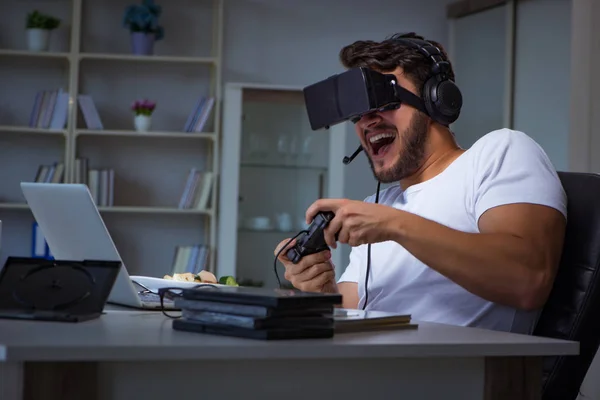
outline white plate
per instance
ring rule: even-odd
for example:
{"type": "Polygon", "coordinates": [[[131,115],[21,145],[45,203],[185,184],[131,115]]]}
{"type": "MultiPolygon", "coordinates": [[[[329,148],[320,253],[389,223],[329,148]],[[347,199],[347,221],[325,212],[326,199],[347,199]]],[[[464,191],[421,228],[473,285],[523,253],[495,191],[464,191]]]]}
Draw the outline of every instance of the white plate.
{"type": "Polygon", "coordinates": [[[161,288],[165,287],[188,288],[192,288],[204,284],[218,286],[224,286],[226,285],[217,284],[196,282],[178,281],[160,278],[143,276],[130,276],[131,280],[137,282],[142,285],[153,291],[155,291],[161,288]]]}

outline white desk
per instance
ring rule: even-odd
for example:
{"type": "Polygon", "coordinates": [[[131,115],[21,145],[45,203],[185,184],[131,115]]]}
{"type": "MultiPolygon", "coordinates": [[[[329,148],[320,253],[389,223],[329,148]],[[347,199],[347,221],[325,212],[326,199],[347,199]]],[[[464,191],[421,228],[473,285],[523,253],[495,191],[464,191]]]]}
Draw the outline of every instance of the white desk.
{"type": "Polygon", "coordinates": [[[41,389],[49,399],[71,400],[122,399],[247,399],[389,399],[393,398],[463,400],[504,399],[501,389],[507,390],[509,379],[515,391],[505,394],[513,400],[526,397],[517,390],[535,390],[541,374],[541,355],[578,355],[578,343],[420,322],[418,329],[364,333],[340,334],[331,339],[284,341],[261,341],[174,331],[171,326],[172,321],[158,312],[110,311],[99,319],[77,324],[0,320],[0,400],[39,399],[30,393],[41,389]]]}

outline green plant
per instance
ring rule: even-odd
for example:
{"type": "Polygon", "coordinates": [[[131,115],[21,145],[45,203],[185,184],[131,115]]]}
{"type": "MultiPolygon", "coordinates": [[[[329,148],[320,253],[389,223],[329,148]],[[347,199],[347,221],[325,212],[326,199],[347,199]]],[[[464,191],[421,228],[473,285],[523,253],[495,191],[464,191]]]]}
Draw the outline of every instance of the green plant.
{"type": "Polygon", "coordinates": [[[154,4],[154,0],[142,0],[142,4],[138,5],[131,5],[126,8],[123,18],[123,26],[128,28],[132,32],[154,33],[155,40],[161,40],[164,36],[164,28],[158,24],[158,18],[161,16],[162,10],[161,6],[154,4]]]}
{"type": "Polygon", "coordinates": [[[37,10],[35,10],[27,15],[26,26],[27,29],[37,29],[52,30],[57,28],[60,24],[61,20],[57,18],[47,14],[42,13],[37,10]]]}

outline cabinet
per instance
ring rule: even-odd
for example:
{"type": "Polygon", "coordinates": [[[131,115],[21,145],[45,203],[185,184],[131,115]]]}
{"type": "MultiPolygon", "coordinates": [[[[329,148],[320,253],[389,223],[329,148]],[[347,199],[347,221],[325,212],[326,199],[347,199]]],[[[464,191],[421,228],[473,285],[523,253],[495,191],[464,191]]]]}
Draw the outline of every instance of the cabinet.
{"type": "MultiPolygon", "coordinates": [[[[343,163],[346,129],[344,124],[336,125],[329,130],[311,131],[305,107],[302,88],[244,83],[228,83],[224,85],[223,128],[221,182],[219,194],[218,257],[217,270],[219,275],[232,275],[245,284],[275,287],[277,283],[274,271],[274,249],[281,240],[292,237],[305,227],[304,217],[307,207],[318,198],[334,198],[343,196],[343,163]]],[[[278,272],[284,283],[283,268],[278,262],[278,272]]],[[[340,255],[335,249],[332,253],[335,262],[340,255]]]]}
{"type": "MultiPolygon", "coordinates": [[[[34,181],[41,165],[61,164],[65,172],[55,180],[59,183],[82,183],[79,160],[86,159],[87,170],[112,170],[111,200],[99,203],[99,209],[130,274],[162,277],[171,272],[177,246],[205,245],[214,253],[216,234],[216,216],[221,97],[221,58],[223,15],[223,0],[156,0],[163,10],[158,23],[164,27],[165,37],[156,43],[152,55],[134,54],[129,30],[122,25],[124,11],[128,5],[139,4],[141,0],[94,1],[90,0],[57,0],[53,1],[11,1],[0,4],[0,156],[0,218],[3,223],[2,259],[9,255],[30,256],[32,218],[20,190],[19,181],[34,181]],[[60,90],[69,95],[66,122],[60,129],[49,129],[47,124],[31,124],[36,95],[41,91],[60,90]],[[35,9],[62,19],[59,28],[52,32],[49,48],[44,51],[30,51],[27,46],[25,26],[27,14],[35,9]],[[178,206],[191,168],[213,173],[211,194],[206,206],[183,208],[178,206]],[[204,96],[214,98],[214,105],[203,130],[188,132],[184,127],[199,98],[204,96]],[[136,99],[147,99],[157,102],[149,131],[136,131],[131,105],[136,99]],[[79,95],[86,95],[92,99],[101,123],[91,127],[81,110],[79,95]]],[[[205,268],[213,271],[215,259],[212,253],[205,268]]]]}

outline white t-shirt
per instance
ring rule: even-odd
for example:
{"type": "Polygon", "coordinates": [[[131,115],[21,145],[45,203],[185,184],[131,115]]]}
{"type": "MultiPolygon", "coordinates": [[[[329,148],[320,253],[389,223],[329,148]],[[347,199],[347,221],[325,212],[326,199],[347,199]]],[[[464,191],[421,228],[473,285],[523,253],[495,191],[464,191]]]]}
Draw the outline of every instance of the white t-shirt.
{"type": "MultiPolygon", "coordinates": [[[[408,187],[404,192],[397,184],[380,192],[379,203],[416,214],[457,230],[474,233],[479,232],[477,220],[488,209],[505,204],[526,202],[549,206],[558,210],[566,216],[566,196],[554,167],[541,147],[524,133],[507,129],[500,129],[484,135],[441,173],[430,180],[408,187]]],[[[425,265],[396,242],[389,241],[371,245],[371,267],[368,285],[367,310],[371,309],[411,314],[414,320],[427,321],[523,333],[530,333],[539,313],[521,311],[485,300],[467,291],[457,284],[425,265]]],[[[361,309],[365,299],[365,278],[367,258],[367,244],[352,248],[349,265],[338,281],[357,282],[361,309]]],[[[376,200],[374,195],[364,200],[371,203],[376,200]]]]}

